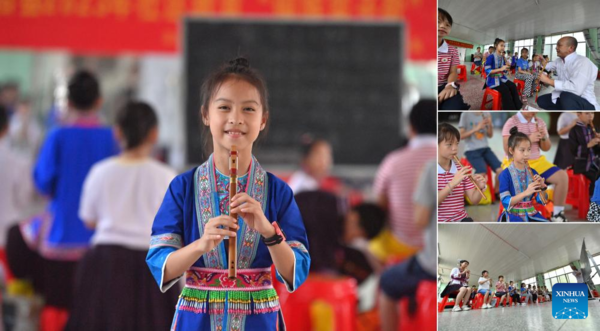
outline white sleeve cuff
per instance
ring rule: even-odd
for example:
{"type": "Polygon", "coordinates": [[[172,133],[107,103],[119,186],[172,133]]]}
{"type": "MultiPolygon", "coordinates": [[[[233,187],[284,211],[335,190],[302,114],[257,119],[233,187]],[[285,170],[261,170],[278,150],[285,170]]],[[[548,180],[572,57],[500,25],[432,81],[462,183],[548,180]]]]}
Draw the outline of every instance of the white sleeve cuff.
{"type": "Polygon", "coordinates": [[[295,283],[296,275],[296,255],[294,252],[293,276],[292,274],[292,276],[293,278],[291,286],[279,272],[276,268],[276,271],[277,273],[282,280],[285,285],[287,290],[289,293],[293,293],[296,289],[295,283]]]}
{"type": "Polygon", "coordinates": [[[161,274],[161,283],[160,290],[163,294],[164,293],[168,290],[175,284],[179,281],[178,280],[184,275],[181,275],[173,279],[167,283],[165,285],[164,280],[165,269],[167,262],[167,261],[170,256],[173,252],[172,252],[167,255],[167,256],[162,267],[161,274]]]}

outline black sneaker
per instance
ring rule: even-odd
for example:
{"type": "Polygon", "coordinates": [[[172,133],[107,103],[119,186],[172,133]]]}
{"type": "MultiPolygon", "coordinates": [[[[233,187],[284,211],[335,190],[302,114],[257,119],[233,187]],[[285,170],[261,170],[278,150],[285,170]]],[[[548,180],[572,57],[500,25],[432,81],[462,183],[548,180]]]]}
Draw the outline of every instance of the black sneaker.
{"type": "Polygon", "coordinates": [[[564,211],[562,211],[557,214],[558,215],[553,215],[551,218],[551,222],[568,222],[568,221],[564,215],[564,211]]]}

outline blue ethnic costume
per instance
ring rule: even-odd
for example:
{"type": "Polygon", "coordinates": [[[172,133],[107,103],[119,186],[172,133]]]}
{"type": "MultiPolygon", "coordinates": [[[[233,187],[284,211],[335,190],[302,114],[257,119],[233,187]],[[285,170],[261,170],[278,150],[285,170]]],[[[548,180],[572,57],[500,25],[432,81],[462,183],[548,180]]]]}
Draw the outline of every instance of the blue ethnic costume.
{"type": "MultiPolygon", "coordinates": [[[[229,280],[227,267],[228,253],[223,242],[197,260],[185,274],[186,280],[178,302],[171,330],[285,330],[281,313],[278,296],[274,289],[271,273],[272,259],[267,247],[260,238],[260,234],[246,225],[242,218],[238,216],[237,255],[237,279],[229,280]]],[[[205,226],[210,219],[229,212],[229,177],[222,174],[215,168],[212,154],[204,164],[175,178],[169,188],[154,221],[150,249],[147,256],[147,263],[161,290],[165,291],[177,282],[178,278],[165,283],[163,279],[165,265],[169,255],[178,249],[202,237],[205,226]]],[[[291,190],[283,181],[262,169],[254,156],[248,174],[238,178],[238,192],[245,192],[262,205],[265,216],[271,222],[276,221],[285,233],[287,242],[294,252],[294,279],[289,284],[276,271],[276,278],[285,284],[288,291],[292,292],[302,284],[308,276],[310,262],[306,232],[291,190]]]]}

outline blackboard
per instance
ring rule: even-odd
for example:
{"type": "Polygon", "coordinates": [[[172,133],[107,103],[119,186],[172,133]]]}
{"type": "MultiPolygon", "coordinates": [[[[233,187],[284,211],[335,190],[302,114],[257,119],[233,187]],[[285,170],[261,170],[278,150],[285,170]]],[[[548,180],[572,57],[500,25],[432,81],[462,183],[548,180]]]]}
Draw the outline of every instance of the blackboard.
{"type": "Polygon", "coordinates": [[[255,146],[254,153],[263,164],[288,164],[298,162],[301,136],[307,133],[330,140],[333,148],[335,164],[379,164],[384,156],[398,146],[400,139],[401,82],[404,47],[403,41],[404,31],[401,22],[373,22],[279,21],[232,19],[186,18],[184,22],[183,52],[184,56],[187,157],[189,165],[204,161],[202,133],[199,123],[200,87],[204,78],[223,63],[240,55],[247,57],[253,67],[262,72],[269,88],[270,124],[268,135],[255,146]]]}

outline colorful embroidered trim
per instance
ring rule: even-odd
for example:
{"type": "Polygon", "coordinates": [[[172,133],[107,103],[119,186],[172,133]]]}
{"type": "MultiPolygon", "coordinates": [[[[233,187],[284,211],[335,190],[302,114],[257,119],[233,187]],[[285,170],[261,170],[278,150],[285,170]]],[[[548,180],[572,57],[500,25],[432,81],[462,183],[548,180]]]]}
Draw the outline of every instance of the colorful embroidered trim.
{"type": "Polygon", "coordinates": [[[227,274],[228,270],[201,268],[192,268],[186,272],[186,284],[180,296],[179,309],[196,313],[208,313],[212,315],[224,314],[227,305],[227,313],[245,315],[275,312],[280,310],[278,295],[272,286],[272,280],[270,268],[262,269],[239,269],[237,279],[229,279],[227,274]]]}
{"type": "Polygon", "coordinates": [[[306,248],[301,242],[297,241],[287,241],[288,245],[293,249],[295,248],[302,252],[307,253],[309,253],[308,252],[306,248]]]}
{"type": "MultiPolygon", "coordinates": [[[[205,226],[211,218],[221,214],[225,214],[219,207],[217,183],[215,178],[216,174],[216,170],[214,164],[212,154],[207,161],[198,167],[194,175],[196,214],[198,219],[199,235],[201,237],[205,226]]],[[[238,231],[238,269],[248,269],[254,260],[259,241],[259,233],[247,226],[240,217],[239,220],[241,227],[238,231]]],[[[264,171],[256,159],[253,156],[248,177],[248,181],[246,190],[249,195],[260,203],[264,212],[267,204],[267,191],[268,183],[266,171],[264,171]]],[[[227,264],[223,243],[204,255],[203,254],[204,264],[210,268],[223,269],[227,264]]]]}
{"type": "Polygon", "coordinates": [[[179,234],[171,233],[163,233],[165,234],[156,235],[151,237],[150,245],[150,249],[158,247],[169,246],[177,248],[181,248],[183,246],[182,242],[182,238],[179,234]]]}
{"type": "Polygon", "coordinates": [[[78,261],[86,253],[89,248],[89,243],[81,243],[57,244],[48,242],[48,238],[53,221],[52,215],[47,211],[39,215],[35,216],[24,222],[18,225],[24,240],[30,249],[36,251],[42,256],[47,259],[63,261],[78,261]]]}

